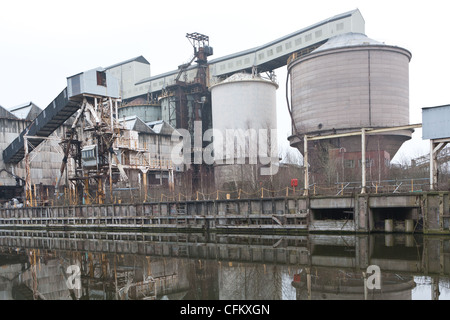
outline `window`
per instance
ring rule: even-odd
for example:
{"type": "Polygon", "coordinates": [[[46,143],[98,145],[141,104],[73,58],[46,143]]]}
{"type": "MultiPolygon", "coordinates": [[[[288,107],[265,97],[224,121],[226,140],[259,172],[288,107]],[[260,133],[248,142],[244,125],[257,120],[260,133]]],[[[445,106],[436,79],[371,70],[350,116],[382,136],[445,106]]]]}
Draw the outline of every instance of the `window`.
{"type": "MultiPolygon", "coordinates": [[[[372,167],[374,164],[374,160],[372,159],[366,159],[366,168],[372,167]]],[[[362,160],[358,160],[359,167],[362,167],[362,160]]]]}
{"type": "Polygon", "coordinates": [[[106,87],[107,86],[106,83],[106,72],[97,71],[97,85],[106,87]]]}
{"type": "Polygon", "coordinates": [[[345,160],[344,164],[345,168],[355,168],[355,160],[345,160]]]}
{"type": "Polygon", "coordinates": [[[83,160],[87,161],[91,160],[95,160],[95,149],[89,149],[87,150],[83,150],[82,152],[82,156],[83,160]]]}

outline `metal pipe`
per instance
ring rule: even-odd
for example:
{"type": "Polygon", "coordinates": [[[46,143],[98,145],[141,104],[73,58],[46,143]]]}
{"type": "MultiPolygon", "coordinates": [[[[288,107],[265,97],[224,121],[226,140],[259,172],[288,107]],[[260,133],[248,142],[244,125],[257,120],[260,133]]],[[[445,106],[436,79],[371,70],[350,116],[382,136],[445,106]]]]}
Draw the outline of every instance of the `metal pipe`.
{"type": "Polygon", "coordinates": [[[364,128],[362,128],[361,133],[361,137],[362,157],[361,161],[362,175],[362,185],[361,194],[365,194],[366,192],[366,129],[364,128]]]}

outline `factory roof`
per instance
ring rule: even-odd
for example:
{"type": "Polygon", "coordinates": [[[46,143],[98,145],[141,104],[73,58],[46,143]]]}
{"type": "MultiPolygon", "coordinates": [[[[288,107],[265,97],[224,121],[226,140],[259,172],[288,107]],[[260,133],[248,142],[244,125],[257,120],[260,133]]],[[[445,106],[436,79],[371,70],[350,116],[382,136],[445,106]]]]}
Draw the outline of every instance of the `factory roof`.
{"type": "Polygon", "coordinates": [[[31,101],[11,108],[9,108],[9,111],[17,117],[17,118],[22,119],[29,121],[31,121],[35,119],[42,111],[42,109],[40,108],[31,101]]]}
{"type": "Polygon", "coordinates": [[[9,111],[0,105],[0,118],[4,118],[17,119],[17,117],[9,111]]]}
{"type": "Polygon", "coordinates": [[[359,33],[348,33],[336,36],[331,38],[324,44],[312,52],[318,52],[336,48],[356,46],[382,45],[385,45],[382,43],[367,37],[365,34],[359,33]]]}
{"type": "Polygon", "coordinates": [[[140,56],[120,62],[105,68],[106,70],[114,68],[134,61],[139,62],[150,65],[150,64],[142,55],[140,56]]]}
{"type": "Polygon", "coordinates": [[[423,109],[430,109],[445,108],[450,107],[450,104],[446,105],[434,106],[426,107],[421,108],[423,109]]]}
{"type": "Polygon", "coordinates": [[[136,115],[132,115],[127,117],[119,118],[119,122],[124,125],[126,129],[136,131],[143,133],[167,135],[171,135],[175,130],[170,124],[163,120],[159,120],[146,123],[136,115]]]}
{"type": "Polygon", "coordinates": [[[163,120],[157,120],[159,121],[147,122],[146,125],[149,126],[155,133],[160,134],[166,135],[170,135],[176,130],[171,125],[163,120]]]}
{"type": "Polygon", "coordinates": [[[147,133],[151,134],[155,133],[152,129],[141,120],[138,116],[135,115],[123,118],[119,118],[119,122],[127,128],[125,129],[136,131],[143,133],[147,133]]]}
{"type": "Polygon", "coordinates": [[[211,86],[211,88],[218,85],[228,83],[241,82],[246,81],[244,82],[253,81],[265,82],[270,83],[278,87],[277,83],[266,78],[261,77],[260,73],[255,75],[253,74],[243,72],[239,72],[232,75],[228,77],[224,80],[211,86]]]}

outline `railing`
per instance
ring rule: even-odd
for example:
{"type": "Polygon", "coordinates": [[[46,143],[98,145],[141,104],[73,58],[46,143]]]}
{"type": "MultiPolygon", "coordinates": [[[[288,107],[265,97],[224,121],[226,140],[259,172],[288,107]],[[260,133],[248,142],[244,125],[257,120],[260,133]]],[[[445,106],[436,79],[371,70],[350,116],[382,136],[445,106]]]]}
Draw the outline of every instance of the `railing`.
{"type": "MultiPolygon", "coordinates": [[[[168,194],[161,192],[160,197],[146,197],[149,202],[177,201],[196,200],[196,201],[211,200],[220,200],[268,198],[295,197],[303,196],[305,189],[301,188],[286,187],[274,190],[263,187],[254,191],[247,191],[242,189],[232,190],[218,190],[208,193],[197,191],[194,195],[190,196],[182,193],[176,193],[168,194]]],[[[429,190],[429,178],[418,178],[416,179],[390,180],[376,181],[370,181],[366,187],[366,192],[372,194],[387,194],[420,192],[429,190]]],[[[332,196],[339,196],[359,194],[362,188],[360,182],[344,182],[337,183],[333,186],[315,184],[311,184],[308,190],[308,194],[314,196],[319,196],[323,195],[332,196]]]]}
{"type": "MultiPolygon", "coordinates": [[[[429,190],[429,178],[417,178],[413,179],[403,179],[391,180],[369,181],[366,186],[366,192],[371,194],[394,193],[403,193],[427,191],[429,190]]],[[[336,184],[333,186],[329,186],[314,184],[310,186],[310,193],[314,195],[334,195],[339,196],[339,195],[360,193],[362,189],[361,182],[341,182],[336,184]]]]}
{"type": "MultiPolygon", "coordinates": [[[[292,187],[270,188],[262,187],[258,189],[250,190],[239,189],[233,190],[223,190],[199,191],[191,193],[187,192],[168,191],[168,189],[153,189],[147,186],[147,195],[145,195],[144,187],[138,188],[125,188],[125,193],[120,194],[116,190],[111,202],[106,201],[105,204],[112,202],[118,204],[127,202],[125,195],[132,194],[129,200],[134,203],[139,202],[174,202],[219,200],[285,198],[291,198],[300,197],[305,195],[305,188],[300,188],[292,187]]],[[[371,194],[387,194],[410,193],[416,192],[429,191],[429,178],[418,178],[414,179],[385,180],[379,181],[368,181],[366,188],[366,193],[371,194]]],[[[360,182],[342,182],[331,185],[311,184],[308,189],[308,195],[313,196],[347,196],[360,194],[362,189],[360,182]]],[[[61,205],[66,205],[73,206],[78,204],[79,197],[73,189],[65,188],[64,193],[57,202],[51,199],[44,202],[34,201],[26,206],[31,207],[61,205]]],[[[94,194],[90,194],[86,204],[97,204],[99,195],[94,192],[94,194]]],[[[5,207],[13,208],[18,206],[10,205],[5,207]]]]}

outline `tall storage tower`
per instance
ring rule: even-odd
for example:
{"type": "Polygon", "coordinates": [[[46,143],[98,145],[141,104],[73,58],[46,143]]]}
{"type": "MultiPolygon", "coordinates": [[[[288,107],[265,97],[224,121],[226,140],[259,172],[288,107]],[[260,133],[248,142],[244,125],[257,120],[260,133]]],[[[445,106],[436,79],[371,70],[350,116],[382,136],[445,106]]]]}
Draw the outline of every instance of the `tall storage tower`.
{"type": "MultiPolygon", "coordinates": [[[[290,77],[291,100],[292,104],[293,135],[289,138],[291,146],[297,147],[303,154],[303,135],[322,135],[346,133],[364,128],[382,128],[409,125],[409,63],[412,55],[408,50],[378,42],[361,33],[348,33],[330,39],[323,45],[311,53],[289,63],[288,70],[290,77]]],[[[369,136],[367,140],[367,151],[387,152],[391,160],[405,141],[411,138],[412,130],[404,130],[369,136]]],[[[338,148],[347,152],[361,152],[361,136],[355,136],[325,140],[322,144],[328,144],[328,148],[338,148]]]]}
{"type": "Polygon", "coordinates": [[[270,136],[277,127],[276,102],[276,91],[278,87],[277,83],[269,79],[265,79],[258,75],[245,73],[237,73],[223,81],[210,87],[212,103],[212,121],[215,132],[214,143],[215,179],[217,187],[229,186],[231,188],[240,187],[245,182],[255,181],[260,172],[261,159],[255,159],[255,152],[261,152],[261,148],[267,147],[266,155],[270,157],[270,150],[276,147],[276,137],[270,136]],[[269,140],[266,144],[265,137],[269,140]]]}

